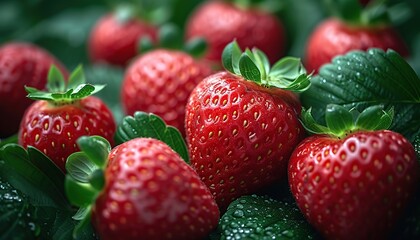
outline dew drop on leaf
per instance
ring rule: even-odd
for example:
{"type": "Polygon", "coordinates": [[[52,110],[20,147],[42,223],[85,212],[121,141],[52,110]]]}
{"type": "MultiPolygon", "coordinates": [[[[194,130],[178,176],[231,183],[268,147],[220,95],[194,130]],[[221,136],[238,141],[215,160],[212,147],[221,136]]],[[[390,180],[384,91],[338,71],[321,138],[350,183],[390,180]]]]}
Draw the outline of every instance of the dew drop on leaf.
{"type": "Polygon", "coordinates": [[[286,230],[282,232],[283,235],[289,238],[295,237],[294,236],[294,235],[292,231],[286,230]]]}
{"type": "Polygon", "coordinates": [[[244,212],[242,210],[239,209],[237,210],[233,213],[234,218],[235,217],[240,218],[244,217],[244,212]]]}

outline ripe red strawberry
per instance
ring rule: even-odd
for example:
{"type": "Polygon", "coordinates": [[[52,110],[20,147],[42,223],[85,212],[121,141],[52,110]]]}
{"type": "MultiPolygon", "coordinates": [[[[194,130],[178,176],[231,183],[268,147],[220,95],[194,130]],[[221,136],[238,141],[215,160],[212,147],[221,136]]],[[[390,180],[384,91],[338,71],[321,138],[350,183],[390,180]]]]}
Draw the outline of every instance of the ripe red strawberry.
{"type": "Polygon", "coordinates": [[[132,58],[136,56],[138,52],[138,43],[141,38],[147,36],[154,40],[155,40],[158,28],[141,20],[133,17],[128,19],[120,19],[114,14],[109,14],[100,18],[92,30],[89,39],[89,45],[88,47],[90,59],[94,62],[103,62],[115,65],[126,66],[132,58]]]}
{"type": "Polygon", "coordinates": [[[138,112],[136,116],[142,115],[142,120],[137,122],[144,137],[138,137],[130,138],[113,149],[105,139],[98,136],[82,137],[76,142],[82,151],[70,155],[66,163],[67,174],[65,185],[67,197],[72,204],[81,208],[74,217],[80,220],[72,235],[76,238],[92,223],[97,235],[102,239],[204,239],[217,226],[220,214],[216,203],[208,189],[200,179],[196,173],[188,164],[188,155],[184,155],[185,143],[180,133],[172,127],[168,127],[157,115],[138,112]],[[148,137],[159,133],[160,140],[148,137]],[[168,129],[172,129],[170,136],[165,136],[168,129]]]}
{"type": "MultiPolygon", "coordinates": [[[[327,110],[327,125],[330,129],[313,124],[307,126],[314,126],[326,133],[309,137],[300,143],[290,158],[289,167],[289,180],[291,191],[295,198],[299,207],[311,224],[315,227],[328,239],[385,239],[403,211],[410,197],[417,187],[419,176],[419,167],[413,147],[403,136],[395,132],[381,129],[390,125],[392,114],[383,111],[377,107],[370,107],[360,114],[355,125],[351,124],[353,120],[351,113],[345,111],[342,107],[331,105],[327,110]]],[[[305,115],[304,119],[312,118],[305,115]]]]}
{"type": "Polygon", "coordinates": [[[297,113],[300,112],[300,104],[296,96],[288,90],[302,91],[309,86],[309,81],[299,60],[292,58],[283,58],[270,69],[267,57],[262,52],[254,49],[252,53],[249,49],[240,56],[242,52],[236,43],[231,43],[226,48],[223,55],[223,61],[226,68],[233,73],[225,72],[217,73],[206,78],[194,89],[187,104],[186,115],[186,129],[188,146],[191,156],[191,163],[203,181],[210,189],[221,209],[225,209],[230,202],[239,196],[251,193],[262,187],[286,176],[287,162],[292,151],[301,139],[303,132],[297,113]]]}
{"type": "Polygon", "coordinates": [[[104,86],[95,86],[84,83],[84,77],[81,67],[77,68],[71,75],[67,86],[65,86],[63,77],[54,66],[50,69],[47,89],[53,93],[41,92],[34,88],[26,88],[29,94],[28,97],[37,101],[30,105],[24,115],[21,122],[18,137],[19,144],[26,148],[28,146],[32,146],[40,150],[52,160],[61,170],[65,171],[65,161],[70,154],[79,150],[76,144],[76,140],[80,137],[86,135],[99,135],[104,137],[109,141],[113,143],[113,137],[116,127],[112,113],[106,105],[100,99],[90,95],[100,90],[104,86]]]}
{"type": "Polygon", "coordinates": [[[362,7],[358,1],[354,0],[355,3],[350,9],[356,13],[349,16],[332,17],[325,20],[316,27],[309,37],[306,48],[305,65],[308,71],[314,71],[316,74],[322,65],[330,62],[332,58],[338,55],[342,55],[352,50],[366,50],[370,48],[379,48],[384,50],[393,49],[403,56],[408,56],[409,52],[407,46],[404,41],[390,23],[385,19],[380,19],[381,21],[377,19],[371,21],[367,18],[369,9],[377,10],[377,6],[371,4],[366,8],[362,10],[362,7]],[[359,14],[356,14],[358,10],[359,14]]]}
{"type": "Polygon", "coordinates": [[[219,1],[206,1],[194,11],[187,22],[186,31],[186,38],[191,39],[195,37],[202,37],[208,42],[209,46],[208,52],[206,53],[205,58],[219,65],[223,49],[229,43],[235,39],[242,48],[250,48],[255,47],[260,49],[266,53],[272,64],[281,57],[285,49],[285,33],[283,25],[279,19],[274,15],[263,10],[252,7],[248,7],[242,6],[238,3],[230,3],[219,1]]]}
{"type": "Polygon", "coordinates": [[[105,174],[106,183],[104,189],[97,199],[93,208],[92,215],[93,224],[101,239],[204,239],[217,225],[219,217],[219,212],[216,204],[209,191],[191,167],[186,164],[171,148],[159,140],[146,138],[137,138],[117,146],[118,151],[109,162],[105,174]]]}
{"type": "Polygon", "coordinates": [[[185,52],[174,50],[170,50],[156,49],[141,56],[133,62],[127,70],[122,85],[122,104],[127,115],[133,115],[135,111],[142,111],[154,113],[162,117],[166,123],[179,129],[185,135],[184,127],[185,113],[185,107],[188,98],[192,90],[202,79],[211,74],[211,70],[209,66],[201,63],[185,52]]]}
{"type": "Polygon", "coordinates": [[[1,46],[0,51],[0,112],[4,115],[0,119],[0,138],[7,137],[18,132],[19,124],[26,108],[31,104],[30,100],[26,98],[25,85],[30,85],[40,89],[44,88],[47,82],[47,76],[50,65],[55,64],[65,76],[67,79],[67,71],[58,60],[45,50],[33,44],[27,43],[10,42],[1,46]]]}

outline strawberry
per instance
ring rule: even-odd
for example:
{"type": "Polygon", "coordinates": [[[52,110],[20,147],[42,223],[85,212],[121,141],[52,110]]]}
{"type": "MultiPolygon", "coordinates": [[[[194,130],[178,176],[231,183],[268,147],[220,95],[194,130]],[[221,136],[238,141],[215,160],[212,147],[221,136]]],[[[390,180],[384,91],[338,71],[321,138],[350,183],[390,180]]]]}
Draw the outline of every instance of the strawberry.
{"type": "MultiPolygon", "coordinates": [[[[194,170],[172,149],[165,143],[159,140],[145,137],[132,139],[119,145],[112,150],[104,138],[96,137],[82,137],[77,141],[83,152],[74,153],[68,159],[66,166],[69,173],[66,180],[66,188],[70,201],[76,205],[89,210],[84,212],[83,219],[91,220],[93,226],[100,239],[203,239],[217,226],[220,214],[216,203],[208,189],[200,179],[194,170]],[[81,200],[79,191],[85,191],[90,189],[94,190],[87,193],[85,199],[81,200]],[[85,178],[80,173],[81,169],[87,174],[85,178]]],[[[180,141],[185,145],[178,131],[180,141]]]]}
{"type": "Polygon", "coordinates": [[[30,100],[26,98],[26,93],[24,89],[24,85],[30,85],[39,88],[43,88],[46,84],[48,71],[51,65],[54,63],[67,78],[68,72],[61,63],[53,56],[45,50],[38,46],[29,43],[11,42],[1,46],[0,51],[0,111],[5,117],[0,118],[0,138],[7,137],[18,132],[20,121],[26,108],[31,104],[30,100]]]}
{"type": "Polygon", "coordinates": [[[208,189],[201,181],[193,169],[186,164],[170,147],[156,139],[138,138],[118,146],[119,151],[110,161],[105,173],[106,187],[96,201],[92,215],[94,225],[101,239],[138,239],[140,236],[145,239],[202,239],[208,235],[209,231],[217,226],[219,215],[217,206],[208,189]],[[113,193],[120,192],[119,196],[113,193]]]}
{"type": "Polygon", "coordinates": [[[184,134],[185,107],[188,97],[195,86],[203,79],[212,72],[209,66],[201,63],[187,53],[177,50],[156,49],[141,56],[134,61],[126,71],[122,85],[121,95],[123,107],[127,115],[132,115],[136,111],[142,111],[154,113],[160,116],[169,124],[177,128],[184,134]]]}
{"type": "Polygon", "coordinates": [[[340,5],[336,7],[345,9],[338,9],[338,17],[331,17],[326,19],[318,25],[310,35],[306,47],[305,65],[308,70],[317,73],[320,67],[325,64],[330,62],[332,58],[338,55],[342,55],[352,50],[366,50],[370,48],[379,48],[384,50],[391,49],[406,57],[409,53],[407,45],[390,23],[385,12],[382,16],[378,16],[378,10],[380,6],[372,3],[363,8],[357,0],[345,1],[352,3],[342,6],[340,5]],[[370,19],[369,16],[375,16],[375,19],[370,19]]]}
{"type": "Polygon", "coordinates": [[[256,49],[251,52],[248,48],[243,54],[237,44],[233,42],[226,47],[223,54],[223,64],[230,72],[225,71],[211,75],[198,84],[191,94],[187,104],[185,121],[188,146],[190,152],[192,165],[203,181],[210,189],[221,209],[225,209],[230,202],[240,196],[251,193],[262,187],[286,176],[287,161],[292,151],[302,137],[303,131],[298,119],[300,104],[296,95],[287,90],[302,91],[309,87],[309,80],[303,67],[298,59],[292,58],[283,58],[270,69],[268,60],[264,53],[256,49]]]}
{"type": "Polygon", "coordinates": [[[186,38],[189,39],[196,37],[202,37],[209,43],[209,49],[205,56],[206,59],[220,65],[220,60],[224,47],[229,43],[235,39],[242,48],[250,48],[255,47],[260,49],[267,54],[272,64],[281,57],[285,49],[285,31],[282,22],[274,15],[264,10],[249,6],[241,5],[240,2],[244,5],[244,1],[238,1],[231,3],[220,1],[206,1],[200,6],[194,10],[187,22],[186,29],[186,38]]]}
{"type": "Polygon", "coordinates": [[[92,62],[103,62],[115,65],[126,66],[132,58],[136,56],[138,52],[137,48],[138,46],[138,41],[143,37],[147,36],[152,40],[156,39],[157,27],[133,16],[127,17],[120,17],[119,13],[112,14],[110,13],[99,19],[91,31],[89,39],[88,48],[89,55],[92,62]]]}
{"type": "Polygon", "coordinates": [[[318,134],[309,137],[302,141],[291,155],[288,169],[290,189],[299,207],[310,223],[322,233],[326,239],[385,239],[408,203],[409,198],[416,190],[419,178],[419,167],[413,147],[410,142],[398,133],[385,129],[391,125],[393,111],[383,111],[381,107],[375,106],[369,107],[353,121],[353,113],[338,105],[328,105],[326,116],[327,127],[321,126],[315,123],[309,111],[302,113],[303,119],[308,130],[318,134]]]}
{"type": "Polygon", "coordinates": [[[67,157],[72,153],[79,150],[76,144],[76,140],[83,135],[99,135],[104,137],[113,143],[113,137],[116,128],[114,119],[112,113],[106,105],[100,99],[90,95],[100,90],[104,86],[95,86],[85,83],[84,75],[81,67],[77,68],[70,76],[69,81],[66,87],[63,77],[54,65],[49,71],[47,89],[53,93],[39,91],[31,87],[26,87],[29,98],[36,100],[33,104],[29,106],[24,115],[21,122],[18,135],[18,143],[24,147],[33,146],[41,151],[50,158],[61,170],[65,171],[65,162],[67,157]]]}

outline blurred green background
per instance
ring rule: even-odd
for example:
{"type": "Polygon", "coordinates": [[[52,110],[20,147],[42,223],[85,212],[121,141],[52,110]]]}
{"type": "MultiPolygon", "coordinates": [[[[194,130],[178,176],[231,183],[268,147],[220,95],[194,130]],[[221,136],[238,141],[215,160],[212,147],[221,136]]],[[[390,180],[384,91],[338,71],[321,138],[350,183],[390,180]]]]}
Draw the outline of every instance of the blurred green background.
{"type": "MultiPolygon", "coordinates": [[[[94,0],[0,0],[0,44],[16,40],[33,42],[45,48],[56,56],[70,69],[74,68],[79,63],[87,64],[86,43],[89,33],[96,20],[115,6],[123,1],[110,0],[106,1],[94,0]]],[[[329,15],[323,0],[279,0],[282,4],[282,8],[278,14],[286,26],[288,34],[288,55],[302,57],[305,47],[306,39],[318,22],[329,15]]],[[[420,28],[418,24],[420,20],[420,1],[416,0],[390,0],[388,4],[393,6],[394,24],[409,44],[412,54],[410,61],[416,69],[420,70],[420,61],[416,61],[420,53],[420,28]],[[406,2],[405,10],[397,5],[406,2]]],[[[204,0],[153,0],[153,4],[164,6],[171,10],[166,15],[169,21],[174,22],[182,28],[191,11],[204,0]]]]}
{"type": "MultiPolygon", "coordinates": [[[[121,120],[123,116],[119,99],[119,87],[123,77],[124,69],[108,66],[96,66],[89,63],[87,52],[87,41],[90,32],[96,21],[106,13],[112,11],[119,4],[125,1],[109,0],[104,1],[96,0],[0,0],[0,45],[12,41],[25,41],[34,43],[46,49],[63,62],[70,71],[80,64],[83,64],[87,77],[88,82],[95,83],[108,84],[107,88],[99,94],[113,111],[117,121],[121,120]]],[[[303,57],[307,39],[318,23],[330,16],[324,0],[272,0],[281,2],[281,8],[277,15],[284,24],[287,32],[287,56],[303,57]]],[[[418,24],[420,20],[420,0],[389,0],[388,4],[391,8],[391,16],[395,26],[410,47],[411,55],[408,61],[418,74],[420,73],[420,28],[418,24]]],[[[126,0],[132,2],[141,1],[142,3],[162,8],[161,19],[174,23],[183,29],[191,13],[203,0],[126,0]]]]}

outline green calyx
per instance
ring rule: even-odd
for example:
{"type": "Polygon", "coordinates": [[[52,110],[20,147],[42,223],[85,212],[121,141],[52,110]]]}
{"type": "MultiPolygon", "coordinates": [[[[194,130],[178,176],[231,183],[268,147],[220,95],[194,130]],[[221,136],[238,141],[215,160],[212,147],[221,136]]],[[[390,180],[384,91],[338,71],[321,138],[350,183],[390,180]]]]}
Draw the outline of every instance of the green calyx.
{"type": "Polygon", "coordinates": [[[261,51],[255,48],[251,50],[247,49],[243,53],[236,41],[233,41],[226,46],[222,54],[222,62],[226,70],[236,75],[241,76],[247,80],[252,81],[262,86],[269,87],[273,87],[296,92],[302,92],[310,87],[310,74],[309,76],[299,58],[289,57],[282,58],[271,67],[267,56],[261,51]]]}
{"type": "Polygon", "coordinates": [[[366,6],[362,6],[359,0],[324,0],[326,4],[330,9],[331,13],[350,25],[356,26],[360,26],[369,27],[378,26],[389,25],[390,21],[389,8],[385,5],[386,0],[371,0],[366,6]]]}
{"type": "Polygon", "coordinates": [[[169,23],[162,25],[159,29],[158,36],[158,40],[154,43],[150,37],[146,36],[141,38],[138,43],[138,51],[141,53],[145,53],[152,50],[157,49],[161,49],[180,50],[187,53],[193,57],[198,59],[204,55],[207,49],[207,42],[201,37],[197,37],[185,42],[180,28],[174,24],[169,23]]]}
{"type": "Polygon", "coordinates": [[[27,97],[34,100],[44,100],[48,101],[54,105],[61,105],[70,104],[94,94],[103,89],[106,85],[95,85],[84,83],[86,82],[82,67],[78,66],[71,74],[67,83],[66,82],[61,72],[56,66],[52,65],[49,71],[48,75],[47,86],[47,91],[42,91],[31,87],[25,86],[25,89],[28,93],[27,97]]]}
{"type": "Polygon", "coordinates": [[[129,21],[136,19],[155,25],[159,25],[164,23],[168,21],[171,16],[171,9],[168,3],[163,5],[161,1],[131,0],[127,0],[122,3],[119,1],[115,1],[115,5],[111,6],[114,10],[113,12],[116,19],[119,23],[123,24],[129,21]]]}
{"type": "Polygon", "coordinates": [[[75,206],[79,207],[79,211],[73,216],[74,220],[80,220],[73,233],[74,238],[78,239],[80,232],[83,232],[84,228],[89,227],[90,221],[91,207],[94,203],[97,197],[105,185],[104,171],[107,164],[109,154],[111,150],[111,147],[108,141],[102,137],[98,136],[83,136],[76,141],[81,151],[72,154],[67,158],[66,167],[67,174],[65,180],[65,192],[70,203],[75,206]]]}
{"type": "Polygon", "coordinates": [[[272,13],[272,14],[280,12],[284,7],[285,4],[284,1],[274,0],[227,0],[227,2],[231,2],[233,4],[237,7],[244,10],[253,9],[257,9],[267,13],[272,13]]]}
{"type": "Polygon", "coordinates": [[[394,114],[393,108],[385,111],[382,106],[377,105],[368,107],[361,112],[359,112],[355,109],[348,110],[342,106],[334,104],[329,104],[326,108],[325,118],[326,126],[321,125],[316,122],[311,113],[311,108],[302,110],[301,117],[301,121],[305,129],[312,134],[325,134],[341,138],[343,138],[349,134],[358,131],[373,131],[385,129],[388,129],[391,125],[394,114]]]}

